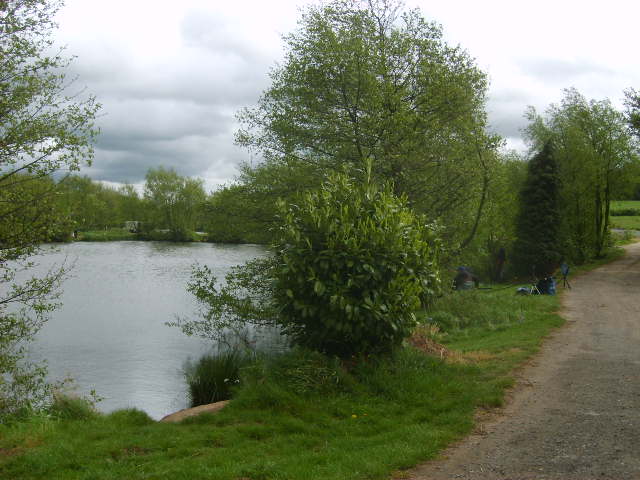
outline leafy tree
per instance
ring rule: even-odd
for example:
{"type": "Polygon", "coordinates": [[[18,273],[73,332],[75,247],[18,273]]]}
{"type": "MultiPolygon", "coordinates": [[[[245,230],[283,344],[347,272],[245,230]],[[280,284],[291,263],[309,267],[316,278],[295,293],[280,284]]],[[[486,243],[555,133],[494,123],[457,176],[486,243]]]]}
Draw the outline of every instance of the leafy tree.
{"type": "Polygon", "coordinates": [[[48,239],[59,227],[61,219],[56,205],[57,184],[48,178],[53,173],[62,169],[74,171],[92,158],[92,141],[96,133],[93,122],[98,105],[92,97],[81,100],[63,74],[69,61],[59,54],[51,53],[52,44],[51,35],[55,25],[52,18],[62,3],[54,0],[11,0],[0,2],[0,280],[2,287],[0,297],[0,416],[37,402],[43,392],[43,369],[24,360],[26,344],[37,332],[56,302],[56,291],[64,272],[62,268],[42,278],[27,278],[32,255],[38,252],[40,243],[48,239]]]}
{"type": "Polygon", "coordinates": [[[510,258],[513,244],[516,239],[516,221],[519,210],[519,196],[524,184],[527,173],[527,163],[521,155],[513,151],[509,151],[498,154],[497,161],[492,164],[490,180],[487,190],[484,211],[475,238],[456,260],[457,264],[472,265],[479,278],[497,280],[503,279],[505,270],[510,270],[512,265],[510,258]],[[498,259],[502,248],[506,254],[506,267],[502,268],[498,259]]]}
{"type": "Polygon", "coordinates": [[[533,274],[545,276],[553,272],[561,260],[560,225],[561,219],[559,207],[559,195],[560,183],[558,169],[553,153],[552,144],[548,141],[539,153],[529,162],[528,173],[525,183],[520,195],[520,208],[517,220],[517,239],[514,246],[514,261],[517,273],[524,275],[533,274]]]}
{"type": "Polygon", "coordinates": [[[257,191],[272,192],[271,205],[279,195],[292,199],[296,191],[317,187],[328,172],[339,170],[344,163],[361,168],[368,159],[373,162],[374,178],[393,181],[395,194],[406,194],[412,207],[443,224],[449,243],[466,245],[475,233],[486,195],[497,139],[486,134],[485,99],[487,79],[464,50],[445,45],[440,27],[425,20],[418,10],[401,11],[399,3],[391,0],[336,0],[319,6],[309,7],[302,16],[297,30],[285,37],[286,55],[283,63],[271,72],[272,83],[255,108],[242,111],[239,116],[242,127],[237,136],[238,143],[259,152],[265,160],[248,179],[258,183],[257,191]],[[283,177],[281,172],[294,172],[283,177]]]}
{"type": "Polygon", "coordinates": [[[122,221],[141,221],[145,216],[143,203],[138,193],[133,186],[129,184],[126,184],[121,186],[118,190],[119,195],[120,195],[119,210],[122,221]]]}
{"type": "Polygon", "coordinates": [[[145,200],[149,202],[152,212],[155,225],[169,230],[173,240],[185,240],[189,238],[188,232],[195,229],[202,206],[206,198],[202,180],[189,178],[178,175],[174,170],[161,167],[155,169],[151,169],[147,172],[144,193],[145,200]]]}
{"type": "Polygon", "coordinates": [[[319,189],[300,195],[295,204],[280,203],[282,222],[271,256],[253,261],[230,272],[221,288],[208,268],[196,269],[189,288],[203,306],[202,319],[175,322],[185,333],[217,338],[225,329],[248,323],[277,325],[294,343],[339,356],[389,351],[409,334],[415,323],[414,311],[433,297],[439,287],[439,243],[434,231],[408,208],[405,200],[396,198],[389,186],[378,188],[372,183],[369,171],[366,179],[355,180],[343,174],[332,174],[319,189]]]}
{"type": "Polygon", "coordinates": [[[203,216],[209,241],[225,243],[259,243],[266,244],[270,243],[272,225],[268,219],[273,219],[274,213],[270,208],[269,202],[259,203],[260,196],[246,184],[235,184],[222,188],[211,194],[203,208],[203,216]]]}
{"type": "Polygon", "coordinates": [[[640,93],[634,89],[630,89],[625,92],[626,99],[625,100],[626,111],[628,123],[633,130],[636,136],[640,139],[640,93]]]}

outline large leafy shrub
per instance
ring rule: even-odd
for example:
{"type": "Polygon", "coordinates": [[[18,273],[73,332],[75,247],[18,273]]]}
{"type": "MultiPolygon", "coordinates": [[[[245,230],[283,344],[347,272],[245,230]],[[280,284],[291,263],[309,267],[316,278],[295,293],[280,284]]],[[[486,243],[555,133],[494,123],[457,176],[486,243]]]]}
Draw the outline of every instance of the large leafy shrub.
{"type": "Polygon", "coordinates": [[[277,325],[293,344],[344,357],[357,354],[389,351],[409,334],[416,321],[413,312],[430,300],[440,285],[438,265],[439,242],[434,231],[409,209],[404,199],[395,197],[389,186],[378,187],[368,179],[354,179],[344,174],[334,174],[327,179],[319,189],[300,195],[297,204],[280,203],[280,226],[271,257],[254,260],[231,270],[221,287],[208,267],[197,268],[188,287],[203,307],[201,318],[194,320],[180,319],[172,324],[181,328],[186,333],[217,339],[226,331],[248,324],[277,325]]]}
{"type": "Polygon", "coordinates": [[[437,260],[437,242],[433,230],[424,226],[403,200],[394,196],[389,186],[380,188],[368,180],[362,182],[340,174],[331,176],[319,189],[302,195],[297,204],[282,205],[282,226],[276,247],[280,263],[276,271],[274,292],[277,304],[281,305],[280,322],[285,332],[297,344],[340,356],[377,351],[387,351],[407,337],[415,323],[414,311],[433,295],[439,284],[437,260]]]}

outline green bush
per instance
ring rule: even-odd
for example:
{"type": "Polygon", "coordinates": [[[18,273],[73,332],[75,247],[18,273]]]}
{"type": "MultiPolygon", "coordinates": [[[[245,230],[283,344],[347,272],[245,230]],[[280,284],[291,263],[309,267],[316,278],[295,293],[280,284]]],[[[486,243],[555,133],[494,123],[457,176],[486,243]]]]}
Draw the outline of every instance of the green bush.
{"type": "Polygon", "coordinates": [[[229,399],[232,395],[232,390],[240,381],[240,369],[249,363],[248,356],[236,350],[229,350],[220,353],[202,356],[196,363],[187,362],[184,369],[187,382],[191,406],[203,405],[229,399]]]}
{"type": "Polygon", "coordinates": [[[150,418],[146,412],[133,408],[128,408],[114,411],[107,416],[109,420],[113,421],[120,424],[130,426],[141,426],[153,424],[154,420],[150,418]]]}
{"type": "Polygon", "coordinates": [[[428,302],[439,288],[438,243],[434,230],[429,228],[407,207],[405,200],[394,197],[390,186],[378,187],[367,178],[363,183],[340,173],[329,178],[319,190],[303,194],[296,205],[280,205],[282,222],[276,247],[278,263],[275,273],[274,295],[280,308],[280,324],[295,344],[343,357],[361,353],[388,352],[409,335],[416,321],[414,313],[422,304],[428,302]]]}
{"type": "Polygon", "coordinates": [[[73,394],[63,393],[58,393],[53,395],[53,401],[47,410],[48,414],[55,418],[67,420],[85,420],[97,417],[99,415],[95,407],[95,403],[91,399],[73,394]]]}

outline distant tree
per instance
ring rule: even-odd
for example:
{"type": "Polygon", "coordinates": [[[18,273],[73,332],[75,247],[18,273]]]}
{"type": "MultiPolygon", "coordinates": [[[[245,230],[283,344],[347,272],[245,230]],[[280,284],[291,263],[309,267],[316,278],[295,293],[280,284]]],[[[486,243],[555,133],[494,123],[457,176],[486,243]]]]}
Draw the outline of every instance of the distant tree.
{"type": "Polygon", "coordinates": [[[561,250],[560,225],[561,221],[559,201],[560,182],[558,168],[554,158],[552,146],[550,140],[544,146],[540,152],[531,159],[528,165],[527,177],[519,199],[520,208],[516,224],[516,237],[513,255],[516,272],[521,275],[530,275],[534,273],[539,276],[545,276],[553,272],[562,258],[561,250]]]}
{"type": "Polygon", "coordinates": [[[27,345],[56,305],[56,292],[65,271],[61,268],[41,278],[29,278],[32,256],[38,252],[40,244],[59,230],[63,219],[57,207],[58,185],[49,175],[62,170],[78,170],[83,162],[90,162],[93,154],[92,142],[97,132],[94,126],[94,118],[99,106],[91,96],[82,101],[82,93],[74,92],[64,73],[69,61],[53,50],[51,36],[55,24],[53,19],[62,2],[52,0],[0,0],[0,285],[0,416],[33,404],[43,397],[44,369],[29,363],[25,358],[27,345]]]}
{"type": "Polygon", "coordinates": [[[126,184],[121,186],[118,190],[120,197],[119,208],[121,217],[123,221],[142,221],[145,215],[144,210],[144,206],[141,197],[133,186],[129,184],[126,184]]]}
{"type": "Polygon", "coordinates": [[[318,188],[324,176],[346,164],[360,168],[370,159],[373,163],[373,175],[379,181],[393,181],[395,194],[406,195],[413,208],[443,225],[450,245],[466,245],[477,230],[477,218],[481,216],[498,140],[486,133],[485,105],[487,78],[463,49],[446,45],[440,26],[426,21],[418,10],[403,11],[401,3],[394,0],[335,0],[307,8],[301,16],[298,29],[285,37],[286,53],[284,62],[271,72],[271,84],[255,108],[243,110],[238,116],[242,127],[237,136],[238,143],[259,152],[264,159],[245,179],[257,183],[260,194],[272,193],[266,199],[273,205],[278,197],[293,198],[297,191],[318,188]]]}
{"type": "Polygon", "coordinates": [[[636,136],[640,139],[640,93],[634,89],[630,89],[624,92],[626,97],[625,102],[627,119],[630,126],[633,130],[636,136]]]}
{"type": "Polygon", "coordinates": [[[175,170],[158,167],[147,172],[144,190],[144,196],[152,210],[154,221],[157,227],[169,230],[174,240],[188,240],[189,232],[195,229],[203,205],[206,199],[202,180],[185,177],[178,175],[175,170]]]}

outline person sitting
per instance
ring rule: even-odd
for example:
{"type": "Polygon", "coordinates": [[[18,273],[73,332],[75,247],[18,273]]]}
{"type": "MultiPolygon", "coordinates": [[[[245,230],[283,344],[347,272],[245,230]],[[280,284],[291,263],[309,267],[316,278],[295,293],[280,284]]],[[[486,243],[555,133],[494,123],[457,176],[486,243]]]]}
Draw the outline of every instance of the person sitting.
{"type": "Polygon", "coordinates": [[[453,286],[455,290],[467,290],[472,289],[479,286],[479,278],[476,276],[464,266],[457,267],[457,273],[453,281],[453,286]]]}

